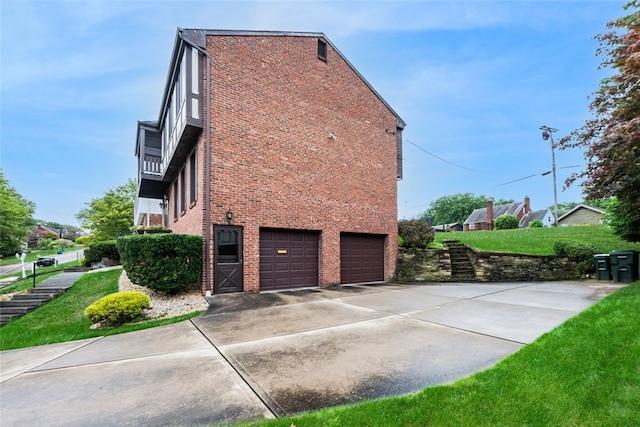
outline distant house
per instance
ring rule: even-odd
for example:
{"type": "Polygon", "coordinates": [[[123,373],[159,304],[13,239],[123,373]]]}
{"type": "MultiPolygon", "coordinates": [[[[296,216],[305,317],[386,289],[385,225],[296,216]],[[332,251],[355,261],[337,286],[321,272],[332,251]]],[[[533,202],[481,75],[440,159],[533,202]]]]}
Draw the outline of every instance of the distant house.
{"type": "Polygon", "coordinates": [[[542,210],[526,212],[520,220],[519,224],[519,228],[528,228],[531,222],[535,220],[540,220],[544,226],[551,226],[553,223],[553,216],[547,208],[542,210]]]}
{"type": "Polygon", "coordinates": [[[601,209],[590,206],[584,204],[580,204],[565,214],[558,218],[558,226],[581,225],[589,225],[602,224],[603,220],[602,219],[603,212],[601,209]]]}
{"type": "Polygon", "coordinates": [[[439,232],[454,232],[463,231],[463,225],[457,222],[454,223],[438,225],[433,226],[434,231],[439,232]]]}
{"type": "Polygon", "coordinates": [[[497,217],[504,214],[510,214],[515,215],[520,221],[526,214],[531,212],[529,196],[526,196],[523,202],[516,202],[512,203],[493,206],[493,201],[489,200],[486,207],[474,210],[463,224],[463,231],[494,230],[494,222],[497,217]]]}
{"type": "Polygon", "coordinates": [[[53,237],[57,238],[61,236],[62,230],[53,229],[42,224],[37,224],[32,230],[28,238],[28,243],[29,247],[35,247],[40,239],[53,237]]]}

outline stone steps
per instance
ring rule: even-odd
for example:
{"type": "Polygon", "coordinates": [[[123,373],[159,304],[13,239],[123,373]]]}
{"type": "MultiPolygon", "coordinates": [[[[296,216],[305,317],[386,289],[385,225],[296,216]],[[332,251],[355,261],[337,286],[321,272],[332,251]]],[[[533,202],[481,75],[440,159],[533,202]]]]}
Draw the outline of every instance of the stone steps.
{"type": "Polygon", "coordinates": [[[468,248],[460,242],[455,240],[446,240],[442,242],[448,248],[451,265],[451,280],[461,280],[470,281],[476,279],[475,270],[468,253],[468,248]]]}
{"type": "Polygon", "coordinates": [[[84,273],[81,272],[66,272],[45,280],[34,288],[29,289],[27,292],[14,295],[11,300],[4,301],[0,301],[0,326],[3,326],[13,319],[20,317],[50,301],[62,294],[84,273]]]}

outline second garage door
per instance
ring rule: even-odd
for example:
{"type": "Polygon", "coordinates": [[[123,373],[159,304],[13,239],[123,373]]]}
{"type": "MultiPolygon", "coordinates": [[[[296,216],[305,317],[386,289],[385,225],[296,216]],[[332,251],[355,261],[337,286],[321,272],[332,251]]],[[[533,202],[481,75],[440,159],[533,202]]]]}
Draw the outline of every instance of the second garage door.
{"type": "Polygon", "coordinates": [[[348,233],[341,233],[340,238],[340,272],[342,284],[353,283],[375,282],[384,281],[384,250],[385,236],[379,235],[348,233]]]}
{"type": "Polygon", "coordinates": [[[318,286],[318,233],[309,231],[270,229],[261,229],[260,234],[260,290],[275,290],[318,286]]]}

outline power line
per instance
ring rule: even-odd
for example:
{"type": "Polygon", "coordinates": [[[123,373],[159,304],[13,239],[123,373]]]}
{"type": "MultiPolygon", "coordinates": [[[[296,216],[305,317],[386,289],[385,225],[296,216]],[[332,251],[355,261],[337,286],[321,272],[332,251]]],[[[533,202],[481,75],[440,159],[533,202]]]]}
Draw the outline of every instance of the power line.
{"type": "MultiPolygon", "coordinates": [[[[497,185],[495,186],[498,187],[513,183],[527,179],[537,176],[544,176],[548,175],[553,171],[549,170],[542,173],[529,175],[524,177],[520,178],[507,182],[497,185]]],[[[565,169],[581,167],[586,166],[584,165],[573,165],[569,166],[560,167],[557,169],[565,169]]]]}
{"type": "Polygon", "coordinates": [[[434,154],[413,142],[407,139],[403,140],[411,144],[422,151],[435,158],[451,165],[470,171],[481,173],[491,173],[487,171],[482,171],[466,167],[455,163],[445,159],[439,156],[434,154]]]}

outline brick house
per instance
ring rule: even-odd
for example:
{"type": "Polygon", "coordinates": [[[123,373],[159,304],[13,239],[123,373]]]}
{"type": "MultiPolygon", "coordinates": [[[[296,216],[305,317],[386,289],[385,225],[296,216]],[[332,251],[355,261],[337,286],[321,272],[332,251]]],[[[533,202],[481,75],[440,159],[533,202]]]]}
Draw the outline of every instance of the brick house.
{"type": "Polygon", "coordinates": [[[523,202],[517,202],[493,206],[493,200],[488,200],[485,208],[475,209],[463,223],[463,231],[494,230],[494,222],[497,217],[504,214],[510,214],[515,215],[522,223],[523,217],[528,218],[531,212],[530,201],[530,197],[525,197],[523,202]]]}
{"type": "MultiPolygon", "coordinates": [[[[406,124],[322,33],[306,33],[178,29],[158,121],[138,121],[136,152],[139,174],[136,206],[158,206],[165,224],[176,233],[199,234],[204,237],[202,287],[204,293],[256,291],[383,281],[394,277],[397,249],[397,181],[402,176],[402,131],[406,124]]],[[[135,218],[145,218],[138,211],[135,218]]]]}

